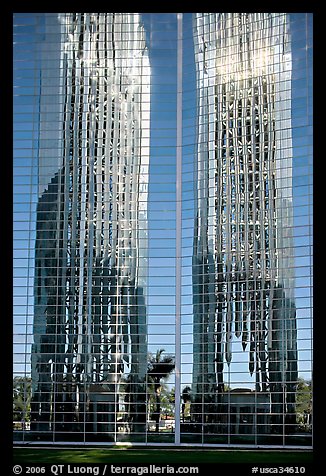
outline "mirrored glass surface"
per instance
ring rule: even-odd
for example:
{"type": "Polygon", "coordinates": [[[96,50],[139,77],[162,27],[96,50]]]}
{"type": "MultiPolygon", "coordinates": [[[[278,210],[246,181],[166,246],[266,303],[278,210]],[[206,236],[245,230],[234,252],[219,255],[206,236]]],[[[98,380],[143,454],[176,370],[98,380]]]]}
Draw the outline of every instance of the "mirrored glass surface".
{"type": "Polygon", "coordinates": [[[312,446],[312,151],[312,13],[18,13],[14,15],[13,105],[14,109],[13,214],[14,246],[14,307],[13,426],[15,442],[116,442],[176,444],[312,446]]]}

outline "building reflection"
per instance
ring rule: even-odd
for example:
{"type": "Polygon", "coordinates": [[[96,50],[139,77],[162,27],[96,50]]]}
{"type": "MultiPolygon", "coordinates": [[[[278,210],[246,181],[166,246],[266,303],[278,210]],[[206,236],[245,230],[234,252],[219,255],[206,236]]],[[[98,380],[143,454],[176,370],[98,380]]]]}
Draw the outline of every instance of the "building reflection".
{"type": "Polygon", "coordinates": [[[35,286],[34,343],[32,347],[32,429],[39,431],[69,432],[90,431],[98,433],[116,432],[121,376],[128,372],[131,386],[129,404],[132,409],[132,431],[145,431],[146,418],[144,390],[147,363],[145,287],[147,235],[147,196],[149,153],[149,134],[141,134],[144,129],[149,130],[149,104],[150,68],[143,28],[138,14],[67,14],[59,15],[59,20],[53,25],[53,16],[47,17],[47,34],[60,40],[52,50],[52,58],[44,57],[45,64],[60,64],[60,78],[51,81],[49,70],[45,68],[40,112],[41,136],[39,153],[40,195],[38,203],[35,263],[35,286]],[[61,103],[49,106],[47,99],[52,99],[53,91],[60,92],[61,103]],[[52,124],[47,135],[46,124],[55,113],[57,122],[52,124]],[[58,146],[49,152],[47,144],[50,139],[58,146]],[[54,174],[55,163],[60,165],[54,174]]]}
{"type": "Polygon", "coordinates": [[[193,421],[208,424],[216,424],[216,431],[226,431],[223,422],[232,408],[235,412],[235,432],[239,431],[238,404],[247,407],[246,414],[268,413],[270,419],[257,426],[257,430],[282,432],[286,423],[286,432],[291,432],[295,423],[295,396],[297,381],[297,352],[296,309],[294,300],[293,249],[291,93],[291,45],[288,14],[236,13],[207,14],[194,14],[194,37],[197,86],[198,126],[196,215],[193,257],[194,345],[192,408],[193,421]],[[227,390],[224,382],[225,366],[232,368],[232,341],[241,338],[243,351],[248,352],[248,373],[255,378],[254,391],[237,395],[227,390]]]}

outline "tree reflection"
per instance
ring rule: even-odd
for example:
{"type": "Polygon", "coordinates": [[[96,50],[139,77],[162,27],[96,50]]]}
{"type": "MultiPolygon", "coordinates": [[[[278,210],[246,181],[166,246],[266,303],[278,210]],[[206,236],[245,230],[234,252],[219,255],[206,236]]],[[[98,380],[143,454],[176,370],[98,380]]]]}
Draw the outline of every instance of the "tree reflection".
{"type": "Polygon", "coordinates": [[[155,431],[159,432],[160,415],[161,417],[162,400],[165,408],[168,399],[170,405],[172,396],[168,396],[163,391],[163,387],[166,380],[172,373],[175,368],[175,363],[174,356],[168,355],[163,355],[166,349],[158,349],[156,354],[149,353],[146,376],[146,382],[137,380],[137,376],[131,373],[125,378],[123,387],[125,394],[124,399],[130,431],[138,431],[135,425],[140,423],[140,419],[144,424],[144,419],[145,415],[152,416],[155,422],[155,431]],[[139,398],[135,402],[135,396],[139,398]],[[147,412],[145,407],[147,401],[147,412]]]}

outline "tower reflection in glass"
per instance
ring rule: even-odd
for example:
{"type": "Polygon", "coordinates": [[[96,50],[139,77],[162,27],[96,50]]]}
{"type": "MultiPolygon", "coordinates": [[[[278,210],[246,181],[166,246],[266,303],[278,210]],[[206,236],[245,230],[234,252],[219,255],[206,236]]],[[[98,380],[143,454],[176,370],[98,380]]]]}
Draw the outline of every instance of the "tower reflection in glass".
{"type": "MultiPolygon", "coordinates": [[[[194,319],[193,414],[194,421],[220,426],[217,431],[224,432],[230,394],[226,390],[223,371],[225,364],[232,366],[232,340],[242,339],[243,350],[248,352],[248,371],[255,376],[255,391],[267,394],[265,404],[270,402],[272,431],[282,432],[284,422],[289,433],[295,423],[295,391],[297,380],[297,352],[296,311],[294,299],[293,248],[291,96],[291,46],[288,14],[253,13],[249,14],[222,13],[218,14],[196,14],[194,22],[195,54],[197,77],[198,131],[196,215],[193,264],[194,319]]],[[[253,413],[265,411],[256,396],[252,394],[253,413]]],[[[266,421],[260,427],[266,433],[266,421]]]]}
{"type": "Polygon", "coordinates": [[[90,431],[98,433],[112,433],[116,431],[121,375],[128,371],[129,399],[129,424],[133,431],[145,431],[146,415],[145,377],[147,366],[145,288],[147,225],[147,187],[149,152],[149,136],[143,137],[142,128],[149,130],[149,104],[150,68],[143,30],[138,14],[101,14],[62,14],[56,24],[49,15],[45,28],[52,46],[52,56],[47,47],[44,54],[41,83],[39,167],[40,183],[37,211],[34,338],[32,349],[32,373],[33,387],[31,428],[40,431],[90,431]]]}

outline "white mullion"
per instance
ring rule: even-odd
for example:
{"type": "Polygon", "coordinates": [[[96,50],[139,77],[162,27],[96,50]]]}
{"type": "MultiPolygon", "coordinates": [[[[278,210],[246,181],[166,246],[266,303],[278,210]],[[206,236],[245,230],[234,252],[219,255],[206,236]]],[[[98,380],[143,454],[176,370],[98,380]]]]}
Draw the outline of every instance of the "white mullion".
{"type": "Polygon", "coordinates": [[[183,87],[182,82],[183,68],[183,14],[178,12],[177,17],[177,112],[177,131],[176,164],[176,266],[176,297],[175,308],[176,312],[175,331],[175,444],[180,444],[180,419],[181,397],[181,308],[182,276],[182,109],[183,87]]]}

